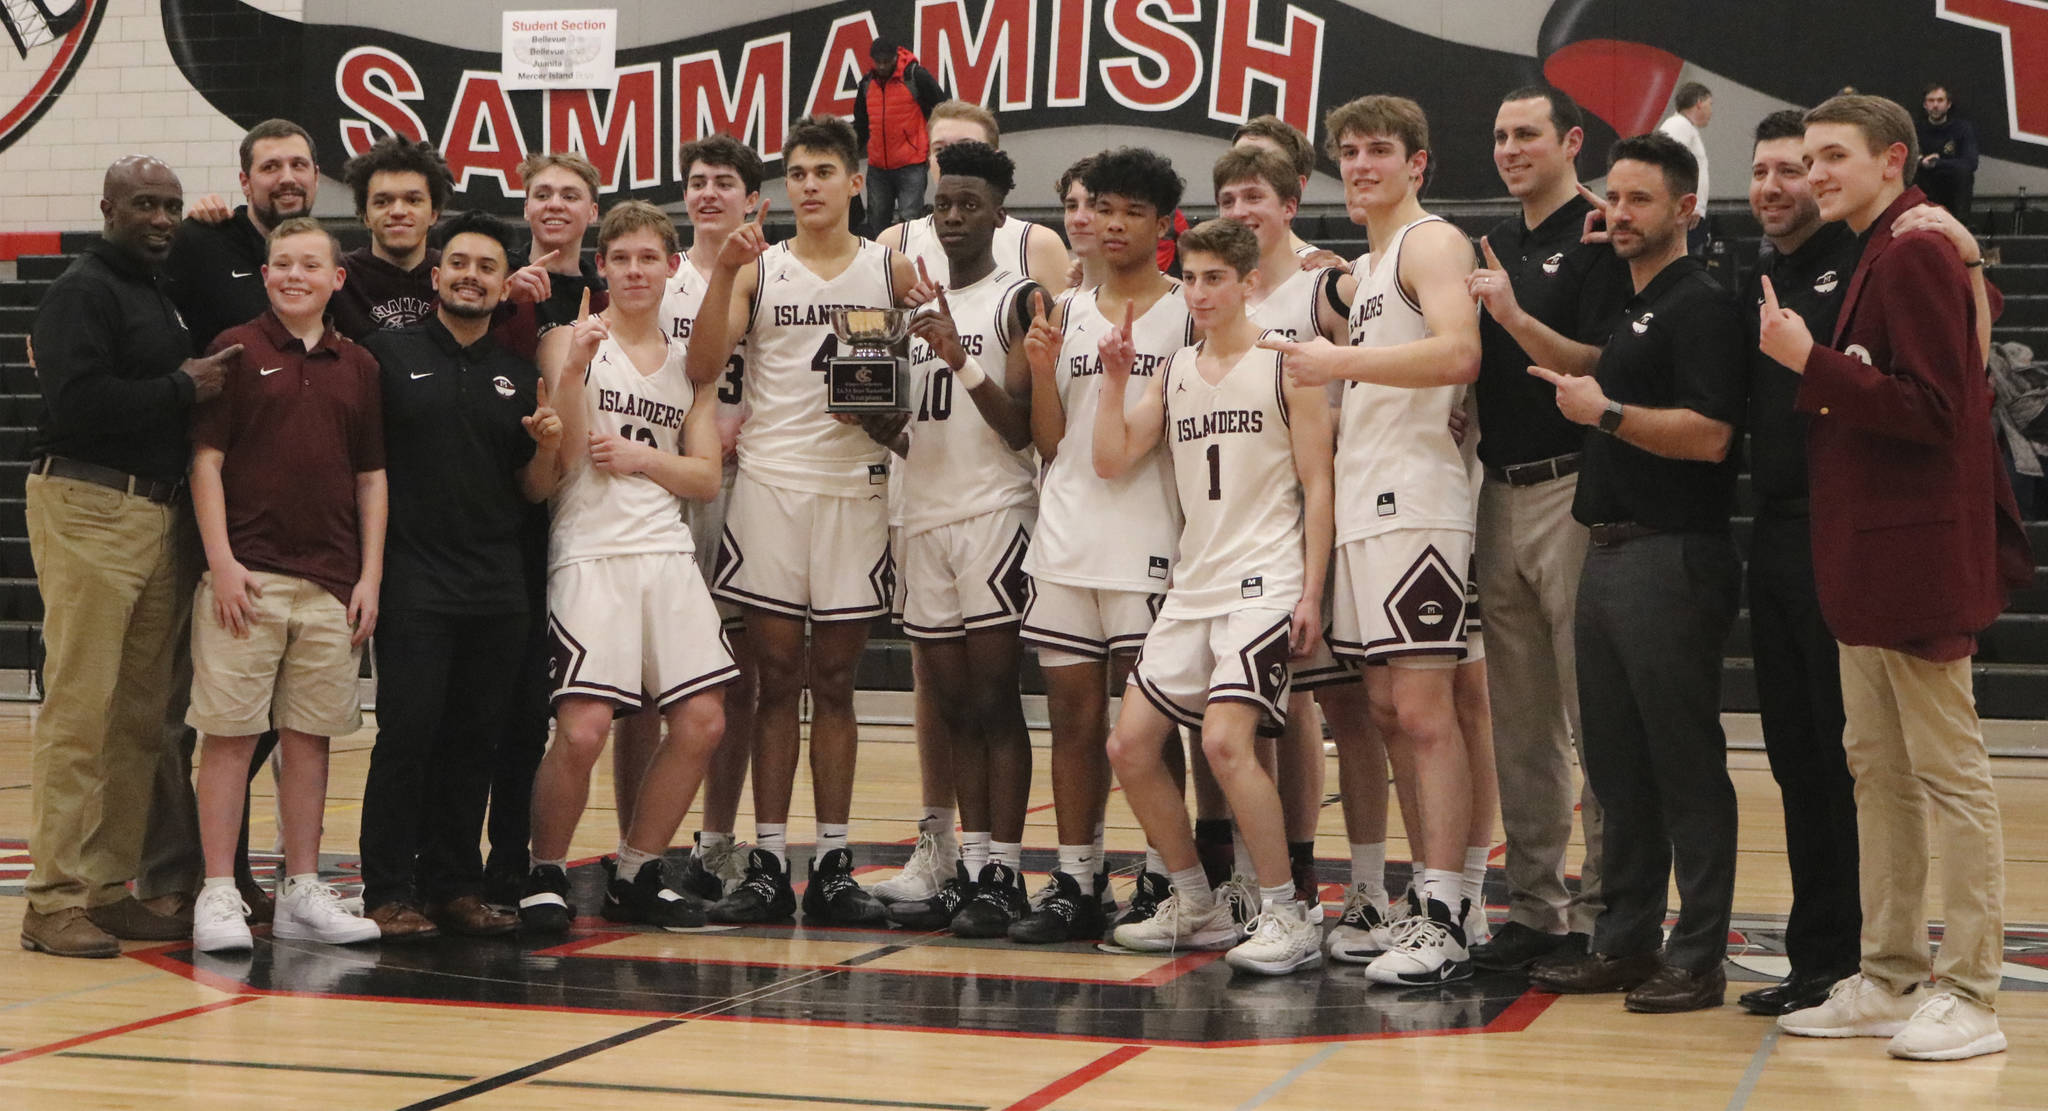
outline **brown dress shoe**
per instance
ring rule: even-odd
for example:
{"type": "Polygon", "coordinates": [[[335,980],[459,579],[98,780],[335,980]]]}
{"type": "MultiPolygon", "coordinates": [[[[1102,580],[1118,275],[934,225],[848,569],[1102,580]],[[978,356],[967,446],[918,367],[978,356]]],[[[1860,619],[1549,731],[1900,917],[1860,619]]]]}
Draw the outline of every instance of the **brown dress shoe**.
{"type": "Polygon", "coordinates": [[[441,929],[450,934],[464,936],[498,936],[512,933],[518,928],[518,917],[489,907],[478,895],[469,894],[429,907],[428,914],[441,929]]]}
{"type": "Polygon", "coordinates": [[[83,907],[65,907],[44,915],[31,908],[25,911],[19,940],[23,948],[59,956],[82,958],[110,958],[120,955],[119,942],[114,936],[94,924],[83,907]]]}
{"type": "Polygon", "coordinates": [[[191,924],[196,896],[187,892],[175,892],[173,893],[140,900],[143,906],[153,913],[178,920],[189,930],[191,924]]]}
{"type": "Polygon", "coordinates": [[[1624,1008],[1635,1013],[1678,1013],[1720,1007],[1725,1003],[1726,979],[1724,968],[1717,964],[1710,972],[1697,973],[1668,964],[1627,995],[1624,1008]]]}
{"type": "Polygon", "coordinates": [[[1623,957],[1594,953],[1574,961],[1558,961],[1545,964],[1531,972],[1531,982],[1537,989],[1562,994],[1587,994],[1632,991],[1656,975],[1663,966],[1657,954],[1623,957]]]}
{"type": "Polygon", "coordinates": [[[439,931],[435,924],[411,905],[403,902],[390,902],[370,910],[366,916],[377,924],[383,941],[406,942],[429,939],[438,936],[439,931]]]}
{"type": "Polygon", "coordinates": [[[249,908],[247,919],[251,926],[270,924],[274,921],[275,907],[275,899],[261,887],[253,877],[239,877],[236,882],[237,889],[243,901],[249,908]]]}
{"type": "Polygon", "coordinates": [[[125,896],[115,902],[87,909],[86,913],[92,924],[119,939],[142,941],[170,941],[190,938],[191,926],[189,918],[181,922],[178,918],[154,911],[132,896],[125,896]]]}

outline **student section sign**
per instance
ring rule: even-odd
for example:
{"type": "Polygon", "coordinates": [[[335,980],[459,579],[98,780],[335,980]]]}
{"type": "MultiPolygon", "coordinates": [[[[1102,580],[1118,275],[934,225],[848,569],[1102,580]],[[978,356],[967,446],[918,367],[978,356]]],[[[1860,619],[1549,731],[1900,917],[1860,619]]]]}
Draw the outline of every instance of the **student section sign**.
{"type": "Polygon", "coordinates": [[[1486,139],[1502,92],[1546,80],[1570,91],[1588,108],[1591,162],[1617,137],[1654,127],[1680,79],[1695,75],[1764,107],[1816,103],[1847,83],[1917,105],[1924,80],[1943,79],[1976,121],[1987,156],[2048,168],[2048,7],[2022,0],[1732,0],[1705,8],[1688,0],[1503,0],[1487,5],[1376,0],[903,0],[886,3],[763,4],[760,18],[694,34],[637,35],[635,27],[677,27],[674,12],[706,5],[669,0],[622,6],[614,69],[598,87],[517,88],[504,74],[494,11],[484,36],[448,30],[462,14],[388,4],[408,17],[348,23],[379,4],[305,0],[303,21],[274,16],[241,0],[160,0],[165,37],[181,71],[215,108],[242,126],[279,114],[301,121],[318,137],[326,174],[386,133],[434,142],[445,154],[467,205],[510,210],[524,193],[516,165],[531,150],[580,149],[599,166],[608,194],[670,202],[681,198],[680,147],[709,132],[731,133],[757,148],[774,172],[789,119],[817,111],[848,115],[870,43],[882,35],[907,44],[954,95],[989,106],[1010,135],[1044,128],[1117,126],[1223,139],[1248,116],[1272,111],[1318,138],[1327,109],[1369,91],[1415,96],[1430,112],[1437,156],[1432,196],[1498,197],[1486,139]]]}

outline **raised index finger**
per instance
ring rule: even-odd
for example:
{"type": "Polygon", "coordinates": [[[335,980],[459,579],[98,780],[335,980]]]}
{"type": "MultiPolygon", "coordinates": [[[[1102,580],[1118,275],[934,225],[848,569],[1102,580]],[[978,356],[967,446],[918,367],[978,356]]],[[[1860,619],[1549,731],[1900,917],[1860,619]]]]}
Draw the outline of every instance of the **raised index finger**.
{"type": "Polygon", "coordinates": [[[591,291],[587,284],[582,290],[579,301],[576,318],[581,319],[589,315],[591,291]]]}
{"type": "Polygon", "coordinates": [[[535,391],[536,401],[536,409],[544,408],[549,405],[550,392],[547,379],[543,376],[537,379],[535,391]]]}
{"type": "Polygon", "coordinates": [[[1577,192],[1595,206],[1595,208],[1603,212],[1609,207],[1605,198],[1597,194],[1582,182],[1577,185],[1577,192]]]}
{"type": "Polygon", "coordinates": [[[1033,290],[1034,323],[1041,323],[1046,321],[1047,313],[1044,295],[1042,290],[1033,290]]]}
{"type": "Polygon", "coordinates": [[[1539,366],[1532,365],[1527,368],[1529,373],[1556,386],[1562,386],[1568,381],[1567,377],[1552,370],[1539,366]]]}
{"type": "Polygon", "coordinates": [[[544,268],[547,264],[555,260],[560,255],[560,249],[554,249],[539,257],[531,260],[529,264],[531,266],[544,268]]]}
{"type": "Polygon", "coordinates": [[[1484,260],[1488,269],[1499,270],[1503,269],[1486,236],[1482,235],[1480,242],[1484,260]]]}
{"type": "Polygon", "coordinates": [[[758,227],[764,223],[766,214],[769,210],[770,204],[770,198],[764,196],[761,201],[754,218],[753,223],[758,227]]]}
{"type": "Polygon", "coordinates": [[[1128,336],[1132,328],[1134,321],[1134,302],[1127,300],[1122,329],[1125,335],[1128,336]]]}
{"type": "Polygon", "coordinates": [[[1780,306],[1775,294],[1773,285],[1769,277],[1766,275],[1761,278],[1765,310],[1774,314],[1779,311],[1780,306]]]}

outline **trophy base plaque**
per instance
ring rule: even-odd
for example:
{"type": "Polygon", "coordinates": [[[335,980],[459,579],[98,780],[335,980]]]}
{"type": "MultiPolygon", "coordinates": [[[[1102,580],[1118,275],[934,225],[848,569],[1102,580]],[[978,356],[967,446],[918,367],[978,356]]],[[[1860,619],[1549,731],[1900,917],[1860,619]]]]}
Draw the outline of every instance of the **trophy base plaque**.
{"type": "Polygon", "coordinates": [[[828,392],[827,411],[835,413],[862,413],[908,410],[911,401],[908,366],[905,360],[893,355],[858,355],[833,358],[828,365],[828,392]]]}

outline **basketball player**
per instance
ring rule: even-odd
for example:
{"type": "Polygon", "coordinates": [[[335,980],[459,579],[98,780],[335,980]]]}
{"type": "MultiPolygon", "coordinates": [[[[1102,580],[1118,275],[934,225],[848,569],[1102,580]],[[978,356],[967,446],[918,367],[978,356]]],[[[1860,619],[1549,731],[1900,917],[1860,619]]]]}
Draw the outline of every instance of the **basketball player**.
{"type": "Polygon", "coordinates": [[[1128,323],[1105,334],[1099,350],[1104,372],[1094,427],[1094,464],[1099,475],[1113,479],[1157,449],[1164,435],[1185,519],[1173,581],[1130,683],[1144,698],[1125,698],[1108,751],[1127,798],[1170,871],[1173,892],[1151,919],[1117,928],[1115,942],[1140,951],[1233,946],[1225,960],[1242,970],[1277,975],[1322,964],[1321,936],[1291,881],[1280,796],[1253,752],[1255,732],[1282,719],[1289,683],[1288,658],[1304,656],[1320,638],[1322,585],[1332,530],[1332,442],[1324,390],[1285,382],[1277,355],[1254,345],[1263,331],[1244,312],[1259,257],[1259,239],[1241,223],[1226,219],[1201,224],[1180,238],[1186,302],[1204,343],[1181,350],[1126,408],[1133,356],[1128,323]],[[1201,743],[1242,833],[1260,884],[1260,915],[1244,930],[1211,888],[1190,833],[1186,808],[1161,755],[1177,724],[1201,728],[1201,743]]]}
{"type": "MultiPolygon", "coordinates": [[[[1287,818],[1287,841],[1298,896],[1320,922],[1321,905],[1314,860],[1315,837],[1323,799],[1324,753],[1314,706],[1320,700],[1340,751],[1341,792],[1349,841],[1363,851],[1354,850],[1355,871],[1335,943],[1340,950],[1359,940],[1342,931],[1380,929],[1385,921],[1384,844],[1386,837],[1387,763],[1383,745],[1371,728],[1365,694],[1356,665],[1336,659],[1323,640],[1296,666],[1286,725],[1277,752],[1277,777],[1287,818]]],[[[1319,335],[1332,341],[1346,336],[1349,304],[1358,283],[1345,269],[1308,267],[1290,227],[1300,202],[1299,165],[1243,130],[1237,144],[1217,160],[1212,173],[1219,213],[1248,227],[1259,241],[1260,257],[1247,298],[1248,313],[1257,325],[1293,341],[1319,335]]],[[[1341,401],[1342,390],[1332,388],[1330,402],[1341,401]]],[[[1385,948],[1381,937],[1373,954],[1385,948]]]]}
{"type": "Polygon", "coordinates": [[[1368,95],[1332,111],[1325,125],[1345,182],[1347,209],[1366,224],[1374,251],[1355,266],[1359,286],[1350,317],[1350,347],[1323,339],[1262,341],[1283,352],[1291,379],[1306,386],[1346,380],[1336,475],[1338,511],[1332,642],[1339,652],[1367,661],[1366,678],[1373,720],[1417,805],[1405,808],[1424,869],[1408,900],[1419,919],[1366,967],[1369,979],[1394,984],[1438,983],[1470,976],[1463,866],[1473,808],[1473,766],[1453,695],[1454,670],[1466,651],[1466,585],[1474,523],[1467,465],[1449,429],[1450,414],[1478,367],[1477,308],[1464,283],[1474,261],[1470,244],[1455,226],[1424,211],[1417,196],[1429,161],[1427,121],[1419,105],[1404,98],[1368,95]]]}
{"type": "MultiPolygon", "coordinates": [[[[1254,117],[1236,129],[1232,137],[1232,150],[1264,150],[1280,156],[1292,170],[1297,183],[1292,195],[1298,203],[1315,168],[1315,151],[1309,138],[1302,132],[1277,116],[1268,114],[1254,117]]],[[[1300,257],[1306,257],[1320,250],[1294,234],[1290,225],[1286,239],[1290,252],[1300,257]]],[[[1264,280],[1276,282],[1286,280],[1284,275],[1269,277],[1264,280]]]]}
{"type": "Polygon", "coordinates": [[[584,806],[592,768],[609,735],[616,707],[636,711],[651,702],[668,724],[668,738],[650,754],[633,797],[631,826],[622,840],[602,911],[607,919],[679,929],[704,925],[705,903],[670,888],[660,863],[723,735],[722,689],[737,671],[718,631],[718,616],[696,567],[682,501],[714,498],[721,477],[715,405],[698,403],[699,389],[685,376],[683,350],[666,335],[660,312],[666,284],[676,269],[679,243],[670,217],[646,202],[626,201],[608,211],[599,228],[598,265],[611,297],[606,310],[542,337],[541,360],[563,427],[564,478],[554,497],[548,598],[556,731],[534,784],[532,870],[519,910],[523,925],[538,932],[562,932],[571,920],[565,859],[584,806]]]}
{"type": "Polygon", "coordinates": [[[862,184],[857,141],[850,125],[837,117],[813,116],[792,122],[784,151],[785,181],[796,212],[796,237],[769,250],[760,226],[767,204],[725,239],[706,286],[686,359],[692,381],[707,385],[724,371],[738,341],[749,345],[742,400],[748,410],[737,443],[738,467],[714,583],[716,595],[740,605],[758,674],[753,773],[757,840],[743,884],[713,906],[712,917],[724,923],[786,919],[796,908],[787,867],[787,819],[799,748],[798,698],[807,685],[812,695],[811,764],[818,826],[817,849],[803,910],[812,924],[871,924],[883,920],[883,906],[854,880],[846,835],[858,738],[852,705],[854,671],[872,618],[887,612],[886,448],[826,412],[825,368],[839,347],[830,323],[831,309],[908,306],[917,282],[913,266],[903,255],[851,232],[847,213],[862,184]]]}
{"type": "Polygon", "coordinates": [[[1063,224],[1070,247],[1070,262],[1062,289],[1091,288],[1100,284],[1104,275],[1095,230],[1095,213],[1082,178],[1093,165],[1095,156],[1087,156],[1073,163],[1056,182],[1056,192],[1063,206],[1063,224]]]}
{"type": "MultiPolygon", "coordinates": [[[[717,255],[726,238],[757,208],[764,169],[754,150],[726,135],[712,135],[685,145],[680,155],[686,166],[684,205],[693,229],[692,243],[663,297],[662,316],[670,339],[685,349],[717,255]]],[[[719,599],[716,604],[739,671],[725,698],[727,729],[705,778],[702,825],[677,883],[678,888],[711,902],[723,897],[743,880],[748,856],[736,838],[737,811],[749,764],[754,697],[754,671],[738,606],[719,599]]],[[[737,468],[734,447],[745,410],[742,401],[746,346],[742,341],[717,377],[714,390],[722,465],[721,491],[709,501],[689,503],[689,522],[698,568],[707,578],[711,577],[737,468]]],[[[646,711],[619,719],[612,754],[622,834],[631,820],[630,800],[648,757],[660,740],[660,718],[646,711]]]]}
{"type": "MultiPolygon", "coordinates": [[[[1135,376],[1150,378],[1195,337],[1193,323],[1176,281],[1159,272],[1156,250],[1185,187],[1167,159],[1147,149],[1123,148],[1099,154],[1080,181],[1090,200],[1104,278],[1101,285],[1075,291],[1047,316],[1036,315],[1026,343],[1032,366],[1033,438],[1047,466],[1041,480],[1039,520],[1026,566],[1034,585],[1022,636],[1037,647],[1048,690],[1055,809],[1060,841],[1054,892],[1009,932],[1014,941],[1036,943],[1100,936],[1104,911],[1098,899],[1102,815],[1109,784],[1105,746],[1109,691],[1121,689],[1166,588],[1180,527],[1180,511],[1164,450],[1154,450],[1111,480],[1095,472],[1092,436],[1102,371],[1098,348],[1111,320],[1129,319],[1135,376]]],[[[1128,913],[1147,918],[1167,893],[1165,865],[1151,852],[1128,913]]]]}
{"type": "MultiPolygon", "coordinates": [[[[875,885],[872,892],[885,903],[932,898],[953,876],[959,853],[954,828],[956,814],[950,758],[956,742],[943,734],[944,709],[933,702],[933,682],[923,669],[924,656],[913,643],[914,727],[918,750],[923,807],[917,844],[901,872],[875,885]]],[[[1052,229],[1004,213],[994,231],[992,258],[996,267],[1015,276],[1032,278],[1048,289],[1062,288],[1068,263],[1065,249],[1052,229]]],[[[985,107],[959,100],[948,100],[935,107],[928,122],[932,182],[942,176],[938,155],[955,143],[976,142],[999,148],[1000,132],[994,116],[985,107]]],[[[935,206],[933,214],[885,229],[877,239],[919,262],[933,283],[947,285],[949,261],[940,239],[935,206]]],[[[901,464],[893,460],[889,490],[891,549],[898,576],[892,606],[897,621],[902,621],[906,594],[902,578],[907,558],[904,529],[906,518],[901,464]]]]}
{"type": "Polygon", "coordinates": [[[932,896],[890,904],[891,920],[923,929],[948,928],[963,937],[1002,937],[1027,906],[1019,871],[1031,773],[1029,738],[1019,701],[1019,627],[1030,586],[1021,568],[1035,517],[1035,468],[1030,456],[1030,374],[1022,345],[1039,285],[1000,265],[991,247],[1006,218],[1002,204],[1015,183],[1010,157],[979,141],[961,141],[942,149],[931,223],[948,259],[949,288],[938,295],[938,312],[918,315],[913,325],[918,393],[907,435],[907,455],[897,463],[904,489],[906,562],[898,571],[916,672],[952,750],[947,761],[955,777],[946,795],[959,799],[963,833],[948,879],[932,896]]]}

